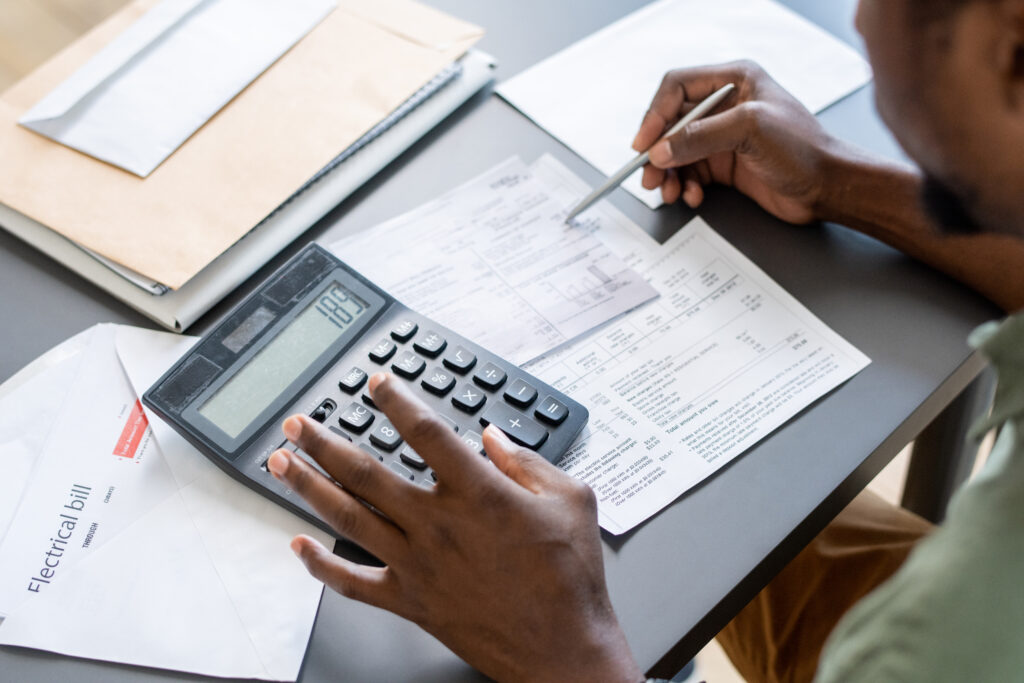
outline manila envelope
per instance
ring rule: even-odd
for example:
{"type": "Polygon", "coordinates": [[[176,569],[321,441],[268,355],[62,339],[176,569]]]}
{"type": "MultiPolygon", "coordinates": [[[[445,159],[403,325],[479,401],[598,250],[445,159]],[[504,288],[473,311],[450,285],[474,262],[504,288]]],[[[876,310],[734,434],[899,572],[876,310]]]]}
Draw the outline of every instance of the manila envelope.
{"type": "Polygon", "coordinates": [[[320,24],[214,116],[145,179],[75,151],[16,124],[19,118],[154,5],[156,0],[135,0],[0,96],[0,201],[77,243],[173,289],[179,288],[292,196],[310,178],[462,54],[482,35],[482,29],[409,0],[343,0],[320,24]]]}

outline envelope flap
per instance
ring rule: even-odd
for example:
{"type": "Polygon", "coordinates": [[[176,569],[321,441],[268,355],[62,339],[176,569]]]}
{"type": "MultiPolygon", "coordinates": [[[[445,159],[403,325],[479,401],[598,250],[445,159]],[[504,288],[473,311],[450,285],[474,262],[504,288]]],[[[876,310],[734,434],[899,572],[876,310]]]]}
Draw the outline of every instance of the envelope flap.
{"type": "Polygon", "coordinates": [[[48,94],[25,114],[22,121],[42,121],[62,116],[77,103],[115,76],[134,58],[176,27],[199,5],[206,0],[181,0],[173,3],[161,3],[145,14],[129,31],[125,31],[99,51],[76,72],[76,78],[62,83],[48,94]]]}
{"type": "Polygon", "coordinates": [[[484,32],[483,28],[438,11],[422,4],[405,0],[374,0],[374,2],[365,2],[358,0],[342,0],[338,6],[346,12],[373,23],[379,27],[422,46],[440,50],[445,50],[462,41],[480,37],[484,32]]]}

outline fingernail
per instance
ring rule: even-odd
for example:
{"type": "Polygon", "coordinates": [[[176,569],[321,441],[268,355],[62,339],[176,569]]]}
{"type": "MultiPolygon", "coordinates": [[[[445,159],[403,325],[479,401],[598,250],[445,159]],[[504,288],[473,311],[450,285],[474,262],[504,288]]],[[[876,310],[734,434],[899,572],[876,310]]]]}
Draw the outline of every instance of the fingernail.
{"type": "Polygon", "coordinates": [[[666,164],[671,158],[671,148],[670,144],[667,140],[663,140],[655,145],[650,152],[650,157],[653,162],[661,164],[666,164]]]}
{"type": "Polygon", "coordinates": [[[511,447],[513,445],[511,441],[503,431],[493,425],[489,425],[485,431],[490,433],[491,437],[499,441],[502,445],[511,447]]]}
{"type": "Polygon", "coordinates": [[[639,145],[640,139],[640,134],[638,133],[631,144],[632,149],[639,151],[641,149],[639,145]]]}
{"type": "Polygon", "coordinates": [[[301,558],[301,540],[302,536],[298,536],[293,538],[290,544],[290,547],[292,551],[297,557],[301,558]]]}
{"type": "Polygon", "coordinates": [[[267,462],[268,469],[277,477],[283,477],[287,471],[289,464],[289,458],[286,451],[278,450],[271,454],[267,462]]]}
{"type": "Polygon", "coordinates": [[[368,383],[368,387],[371,392],[376,389],[379,385],[387,379],[387,373],[376,373],[369,378],[368,383]]]}
{"type": "Polygon", "coordinates": [[[302,426],[300,421],[297,417],[293,416],[286,419],[283,424],[282,428],[285,435],[290,441],[296,441],[301,434],[302,426]]]}

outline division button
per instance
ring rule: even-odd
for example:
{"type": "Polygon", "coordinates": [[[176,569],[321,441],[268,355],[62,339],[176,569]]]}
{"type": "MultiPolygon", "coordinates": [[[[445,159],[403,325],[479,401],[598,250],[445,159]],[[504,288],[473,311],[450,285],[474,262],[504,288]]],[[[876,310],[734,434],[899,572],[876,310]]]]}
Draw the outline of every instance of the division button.
{"type": "Polygon", "coordinates": [[[417,351],[429,357],[434,358],[438,356],[444,349],[447,345],[446,340],[439,334],[433,331],[428,330],[415,341],[413,345],[417,351]]]}
{"type": "Polygon", "coordinates": [[[374,429],[370,435],[370,442],[375,446],[389,452],[393,451],[402,443],[402,439],[397,430],[388,420],[382,420],[374,429]]]}
{"type": "Polygon", "coordinates": [[[406,351],[399,355],[396,359],[392,366],[393,371],[397,374],[408,379],[414,379],[420,375],[425,368],[425,361],[415,354],[409,351],[406,351]]]}
{"type": "Polygon", "coordinates": [[[339,425],[356,433],[361,433],[367,429],[374,420],[374,415],[369,408],[358,403],[353,402],[344,410],[339,418],[339,425]]]}
{"type": "Polygon", "coordinates": [[[353,367],[339,382],[339,388],[344,392],[351,395],[356,393],[366,382],[368,376],[366,372],[357,367],[353,367]]]}
{"type": "Polygon", "coordinates": [[[402,451],[400,455],[402,462],[418,470],[425,470],[427,466],[426,461],[421,456],[408,446],[406,446],[402,451]]]}
{"type": "Polygon", "coordinates": [[[374,362],[381,365],[387,362],[395,353],[397,348],[393,341],[389,339],[382,339],[372,348],[369,354],[370,359],[374,362]]]}
{"type": "Polygon", "coordinates": [[[390,333],[392,338],[400,342],[407,342],[418,330],[418,325],[414,322],[410,320],[404,320],[394,327],[390,333]]]}
{"type": "Polygon", "coordinates": [[[463,374],[470,370],[476,363],[476,356],[461,346],[456,346],[454,350],[449,352],[443,360],[444,365],[454,371],[463,374]]]}
{"type": "Polygon", "coordinates": [[[455,384],[455,378],[452,373],[440,368],[436,367],[427,374],[421,382],[422,387],[426,390],[437,395],[442,396],[446,395],[452,388],[455,384]]]}
{"type": "Polygon", "coordinates": [[[538,394],[536,389],[522,379],[515,379],[504,392],[505,399],[511,403],[521,408],[529,407],[536,399],[538,394]]]}
{"type": "Polygon", "coordinates": [[[480,423],[484,426],[492,424],[499,428],[515,442],[530,449],[535,449],[541,446],[549,434],[541,425],[504,403],[497,402],[490,405],[480,419],[480,423]]]}
{"type": "Polygon", "coordinates": [[[506,381],[507,377],[506,373],[496,365],[491,362],[487,363],[474,374],[473,379],[477,384],[491,391],[498,389],[506,381]]]}
{"type": "Polygon", "coordinates": [[[476,412],[486,401],[486,397],[483,391],[478,387],[473,384],[467,383],[462,383],[452,398],[452,403],[459,409],[471,414],[476,412]]]}
{"type": "Polygon", "coordinates": [[[537,407],[534,414],[543,421],[556,426],[564,422],[567,417],[569,412],[567,407],[562,403],[554,398],[549,396],[544,399],[537,407]]]}

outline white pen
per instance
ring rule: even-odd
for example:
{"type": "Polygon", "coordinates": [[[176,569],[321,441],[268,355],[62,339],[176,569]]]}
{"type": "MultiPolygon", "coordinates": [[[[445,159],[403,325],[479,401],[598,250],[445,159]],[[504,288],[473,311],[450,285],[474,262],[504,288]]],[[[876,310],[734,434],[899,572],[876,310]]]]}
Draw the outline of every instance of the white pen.
{"type": "MultiPolygon", "coordinates": [[[[649,162],[649,149],[639,155],[610,177],[608,181],[595,190],[574,208],[565,219],[566,224],[618,186],[638,169],[649,162]]],[[[686,125],[706,115],[721,103],[735,88],[734,84],[729,83],[716,91],[701,102],[672,127],[654,144],[681,131],[686,125]]]]}

